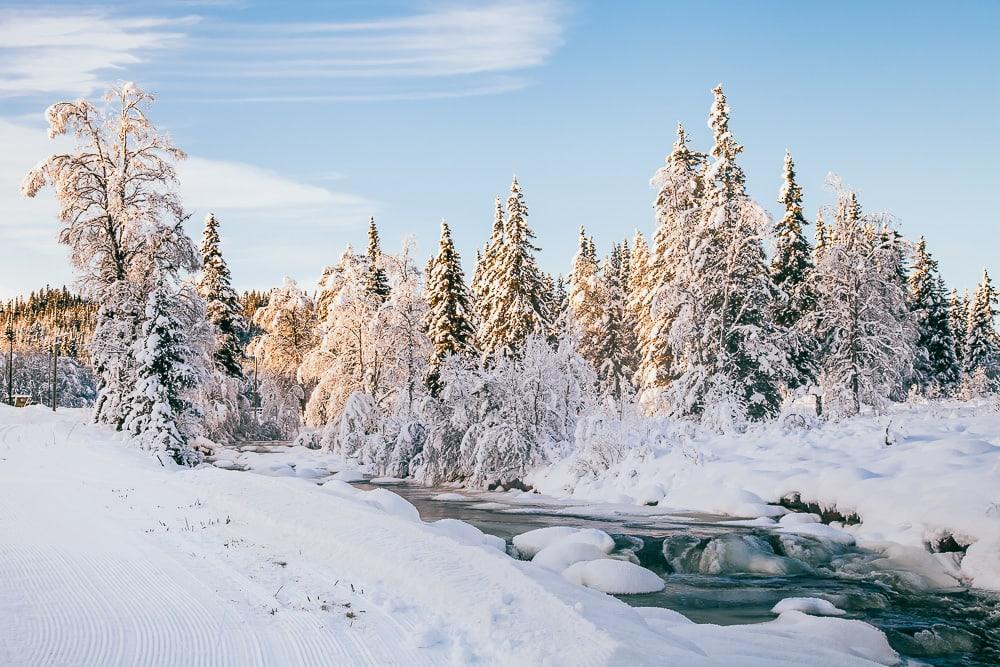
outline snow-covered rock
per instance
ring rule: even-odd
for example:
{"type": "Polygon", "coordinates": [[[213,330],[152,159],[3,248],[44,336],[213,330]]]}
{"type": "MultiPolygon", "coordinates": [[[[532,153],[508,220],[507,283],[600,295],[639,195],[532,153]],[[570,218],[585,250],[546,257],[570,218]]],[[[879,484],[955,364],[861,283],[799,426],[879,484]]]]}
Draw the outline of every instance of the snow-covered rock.
{"type": "Polygon", "coordinates": [[[574,541],[570,539],[559,541],[540,550],[532,559],[532,563],[558,573],[563,571],[571,565],[578,562],[601,559],[608,555],[605,551],[591,543],[574,541]]]}
{"type": "Polygon", "coordinates": [[[665,587],[665,582],[652,571],[630,562],[614,559],[602,559],[578,562],[563,570],[563,576],[572,582],[610,594],[634,594],[658,592],[665,587]]]}
{"type": "Polygon", "coordinates": [[[584,529],[566,526],[553,526],[533,530],[513,537],[513,544],[523,558],[532,559],[541,550],[551,545],[564,541],[570,541],[589,544],[594,546],[606,553],[610,553],[614,548],[614,541],[606,532],[595,529],[584,529]]]}
{"type": "Polygon", "coordinates": [[[790,611],[796,611],[816,616],[841,616],[846,613],[828,601],[820,598],[810,597],[792,597],[782,599],[771,610],[773,613],[780,614],[790,611]]]}

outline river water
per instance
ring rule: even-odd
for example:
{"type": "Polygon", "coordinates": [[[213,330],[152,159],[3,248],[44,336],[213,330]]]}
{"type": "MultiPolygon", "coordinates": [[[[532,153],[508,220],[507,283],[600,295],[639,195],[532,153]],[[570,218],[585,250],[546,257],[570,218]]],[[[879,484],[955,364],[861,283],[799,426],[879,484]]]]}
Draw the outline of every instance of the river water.
{"type": "Polygon", "coordinates": [[[663,576],[667,587],[656,594],[619,596],[632,606],[655,606],[673,609],[700,623],[731,624],[764,622],[776,618],[770,609],[784,597],[820,597],[830,601],[853,617],[882,628],[894,648],[916,664],[949,665],[1000,665],[1000,595],[964,590],[941,592],[914,585],[914,578],[904,571],[887,570],[873,565],[880,555],[852,546],[833,544],[813,537],[777,534],[764,528],[727,525],[724,517],[693,514],[664,514],[648,507],[624,511],[622,507],[555,502],[540,496],[537,502],[525,493],[508,502],[504,494],[460,492],[469,500],[438,500],[434,497],[452,490],[397,483],[388,487],[414,504],[426,522],[448,517],[463,520],[510,543],[513,536],[539,527],[560,526],[601,529],[615,538],[618,552],[663,576]]]}

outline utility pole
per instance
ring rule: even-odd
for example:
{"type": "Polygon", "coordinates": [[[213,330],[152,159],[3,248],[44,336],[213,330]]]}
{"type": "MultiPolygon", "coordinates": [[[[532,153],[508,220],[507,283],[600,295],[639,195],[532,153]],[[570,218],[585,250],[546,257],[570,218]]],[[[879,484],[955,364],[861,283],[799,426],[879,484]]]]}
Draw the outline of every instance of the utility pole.
{"type": "Polygon", "coordinates": [[[59,352],[59,337],[55,336],[53,339],[52,350],[52,361],[51,392],[51,403],[52,411],[55,412],[57,407],[57,364],[59,352]]]}
{"type": "Polygon", "coordinates": [[[8,343],[7,376],[7,394],[8,404],[12,406],[14,405],[12,388],[13,354],[14,331],[13,326],[13,316],[12,312],[8,312],[5,334],[5,337],[8,343]]]}

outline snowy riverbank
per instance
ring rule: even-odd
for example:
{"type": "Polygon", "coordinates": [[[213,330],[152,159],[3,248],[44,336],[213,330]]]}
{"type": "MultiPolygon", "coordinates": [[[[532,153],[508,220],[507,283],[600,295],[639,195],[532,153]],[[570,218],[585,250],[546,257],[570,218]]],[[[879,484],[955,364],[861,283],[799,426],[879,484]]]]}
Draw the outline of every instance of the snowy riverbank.
{"type": "Polygon", "coordinates": [[[535,471],[527,481],[548,495],[615,503],[650,504],[758,519],[758,525],[770,525],[784,510],[771,504],[797,493],[801,501],[860,518],[860,524],[840,526],[863,546],[880,550],[903,567],[925,572],[928,585],[963,584],[1000,591],[1000,416],[995,403],[965,403],[953,401],[901,406],[892,414],[879,418],[863,417],[805,427],[776,424],[741,435],[723,436],[669,434],[660,446],[631,448],[607,470],[593,475],[581,459],[589,453],[584,449],[559,462],[535,471]]]}
{"type": "Polygon", "coordinates": [[[697,625],[662,610],[634,609],[609,596],[579,586],[539,566],[510,558],[472,527],[459,522],[423,523],[409,503],[383,489],[364,493],[335,483],[320,488],[306,479],[232,473],[206,464],[194,470],[176,468],[123,446],[115,433],[85,424],[82,413],[69,411],[54,415],[40,408],[14,409],[0,406],[0,611],[0,662],[7,664],[428,664],[481,662],[487,664],[648,664],[674,661],[686,664],[867,664],[871,660],[890,665],[899,661],[879,631],[859,621],[814,617],[790,608],[772,622],[748,626],[697,625]]]}

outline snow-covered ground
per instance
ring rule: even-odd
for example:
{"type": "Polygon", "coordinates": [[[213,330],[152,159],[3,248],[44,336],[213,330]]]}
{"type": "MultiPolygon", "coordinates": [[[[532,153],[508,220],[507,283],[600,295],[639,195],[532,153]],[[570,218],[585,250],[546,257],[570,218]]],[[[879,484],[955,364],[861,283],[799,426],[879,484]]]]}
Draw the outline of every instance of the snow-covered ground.
{"type": "MultiPolygon", "coordinates": [[[[802,604],[791,604],[771,623],[726,627],[694,624],[670,610],[634,608],[537,565],[511,558],[473,527],[454,520],[424,524],[409,503],[387,490],[360,491],[337,479],[318,487],[299,464],[290,476],[277,468],[264,475],[232,472],[210,465],[184,470],[125,447],[114,432],[86,424],[84,412],[0,408],[0,664],[79,665],[130,664],[515,664],[783,664],[844,665],[899,662],[880,631],[859,621],[807,615],[802,604]]],[[[636,573],[580,566],[577,579],[642,583],[636,573]]]]}
{"type": "Polygon", "coordinates": [[[901,405],[892,414],[877,418],[865,416],[806,427],[796,419],[739,435],[671,435],[661,447],[634,449],[601,474],[581,473],[580,452],[533,473],[527,480],[546,495],[615,503],[652,504],[756,519],[755,525],[799,532],[823,531],[825,537],[835,537],[838,532],[820,524],[791,526],[774,523],[784,510],[771,504],[796,492],[804,501],[860,518],[860,524],[841,527],[865,547],[885,552],[888,564],[921,572],[926,585],[962,584],[1000,591],[1000,411],[995,401],[972,403],[951,401],[901,405]],[[950,539],[969,550],[963,558],[959,552],[930,554],[930,546],[950,539]]]}

